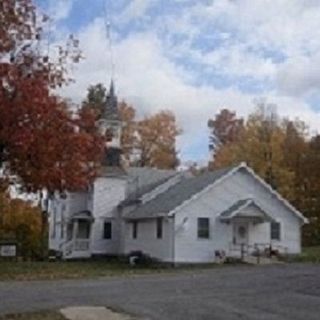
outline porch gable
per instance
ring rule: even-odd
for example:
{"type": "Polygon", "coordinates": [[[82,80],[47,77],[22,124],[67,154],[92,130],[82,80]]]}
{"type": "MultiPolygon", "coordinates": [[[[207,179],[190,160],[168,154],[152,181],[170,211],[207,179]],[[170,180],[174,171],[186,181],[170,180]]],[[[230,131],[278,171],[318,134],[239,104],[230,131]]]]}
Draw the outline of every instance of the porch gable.
{"type": "Polygon", "coordinates": [[[218,216],[221,222],[229,222],[234,219],[239,218],[249,219],[258,222],[270,222],[274,221],[271,215],[266,212],[257,202],[257,201],[251,198],[243,199],[237,201],[228,208],[220,213],[218,216]]]}

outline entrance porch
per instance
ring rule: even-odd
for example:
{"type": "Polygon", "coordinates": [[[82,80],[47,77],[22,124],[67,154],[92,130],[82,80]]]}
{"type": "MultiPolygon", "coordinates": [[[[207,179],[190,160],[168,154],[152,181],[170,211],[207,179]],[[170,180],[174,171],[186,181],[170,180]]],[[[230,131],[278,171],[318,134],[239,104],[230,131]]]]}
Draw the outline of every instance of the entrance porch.
{"type": "Polygon", "coordinates": [[[62,255],[64,259],[91,258],[91,232],[93,220],[94,220],[90,211],[84,211],[72,216],[67,225],[67,241],[62,244],[62,255]]]}
{"type": "Polygon", "coordinates": [[[261,255],[269,248],[271,247],[270,230],[270,223],[276,221],[252,199],[243,199],[245,200],[240,200],[219,215],[220,221],[229,225],[231,230],[230,229],[231,238],[229,242],[229,247],[227,255],[231,257],[235,257],[243,259],[245,256],[249,256],[255,254],[261,255]]]}

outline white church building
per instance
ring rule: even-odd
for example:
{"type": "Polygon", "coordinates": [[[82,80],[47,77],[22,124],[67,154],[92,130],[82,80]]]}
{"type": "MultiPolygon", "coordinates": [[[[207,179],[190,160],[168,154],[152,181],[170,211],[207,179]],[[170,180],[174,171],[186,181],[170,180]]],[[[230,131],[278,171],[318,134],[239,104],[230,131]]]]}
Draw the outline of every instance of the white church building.
{"type": "Polygon", "coordinates": [[[118,111],[117,98],[111,83],[103,114],[98,124],[102,134],[112,134],[112,139],[107,145],[101,173],[86,192],[67,192],[63,195],[57,194],[49,201],[49,248],[66,259],[87,258],[98,256],[111,256],[128,254],[133,251],[141,251],[160,261],[175,263],[201,263],[214,262],[222,251],[228,257],[238,256],[244,249],[247,255],[256,250],[271,247],[283,253],[296,254],[301,252],[301,226],[308,221],[303,215],[260,178],[244,163],[237,166],[193,176],[189,173],[170,170],[158,170],[153,168],[123,167],[121,159],[121,122],[118,111]]]}

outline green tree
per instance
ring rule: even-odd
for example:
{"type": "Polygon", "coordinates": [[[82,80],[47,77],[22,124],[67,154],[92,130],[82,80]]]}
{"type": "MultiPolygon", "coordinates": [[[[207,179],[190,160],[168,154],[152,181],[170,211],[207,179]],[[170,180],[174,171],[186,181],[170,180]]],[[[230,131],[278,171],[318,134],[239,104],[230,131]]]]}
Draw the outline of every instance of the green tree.
{"type": "Polygon", "coordinates": [[[101,117],[106,100],[107,91],[105,86],[103,84],[99,83],[98,84],[89,86],[88,90],[87,91],[87,95],[85,99],[82,103],[82,108],[89,108],[93,110],[97,119],[101,117]]]}

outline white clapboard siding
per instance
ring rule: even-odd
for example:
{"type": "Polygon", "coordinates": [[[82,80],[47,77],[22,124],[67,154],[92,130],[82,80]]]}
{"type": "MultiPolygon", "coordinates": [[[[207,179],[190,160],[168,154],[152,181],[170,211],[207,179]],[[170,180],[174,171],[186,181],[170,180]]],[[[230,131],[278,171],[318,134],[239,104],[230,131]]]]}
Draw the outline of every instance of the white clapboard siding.
{"type": "Polygon", "coordinates": [[[116,208],[119,203],[124,200],[125,196],[126,180],[119,178],[113,178],[109,177],[107,178],[97,178],[94,184],[93,207],[93,214],[94,220],[91,233],[91,248],[92,254],[105,254],[112,255],[117,254],[119,250],[120,236],[121,235],[118,217],[116,208]],[[112,239],[104,239],[103,235],[104,221],[112,221],[112,239]]]}
{"type": "MultiPolygon", "coordinates": [[[[175,262],[207,262],[214,261],[214,254],[215,250],[223,250],[228,253],[229,248],[232,241],[233,229],[232,224],[226,224],[219,221],[218,216],[219,214],[238,200],[253,197],[265,211],[275,219],[281,223],[282,236],[281,240],[274,243],[287,248],[288,253],[299,253],[301,250],[301,241],[300,234],[301,220],[290,210],[261,184],[243,169],[241,169],[222,182],[208,189],[208,191],[200,195],[186,205],[181,207],[175,214],[175,239],[174,254],[175,262]],[[210,239],[197,239],[197,217],[206,217],[210,218],[210,239]]],[[[270,242],[270,223],[250,225],[249,234],[249,243],[266,243],[270,242]]]]}
{"type": "Polygon", "coordinates": [[[162,261],[169,262],[173,262],[173,242],[172,235],[173,223],[173,218],[167,218],[163,220],[163,235],[161,239],[156,238],[156,219],[140,220],[138,223],[137,238],[133,240],[132,233],[133,224],[129,222],[125,223],[125,234],[124,253],[127,254],[133,251],[139,250],[149,255],[162,261]]]}

